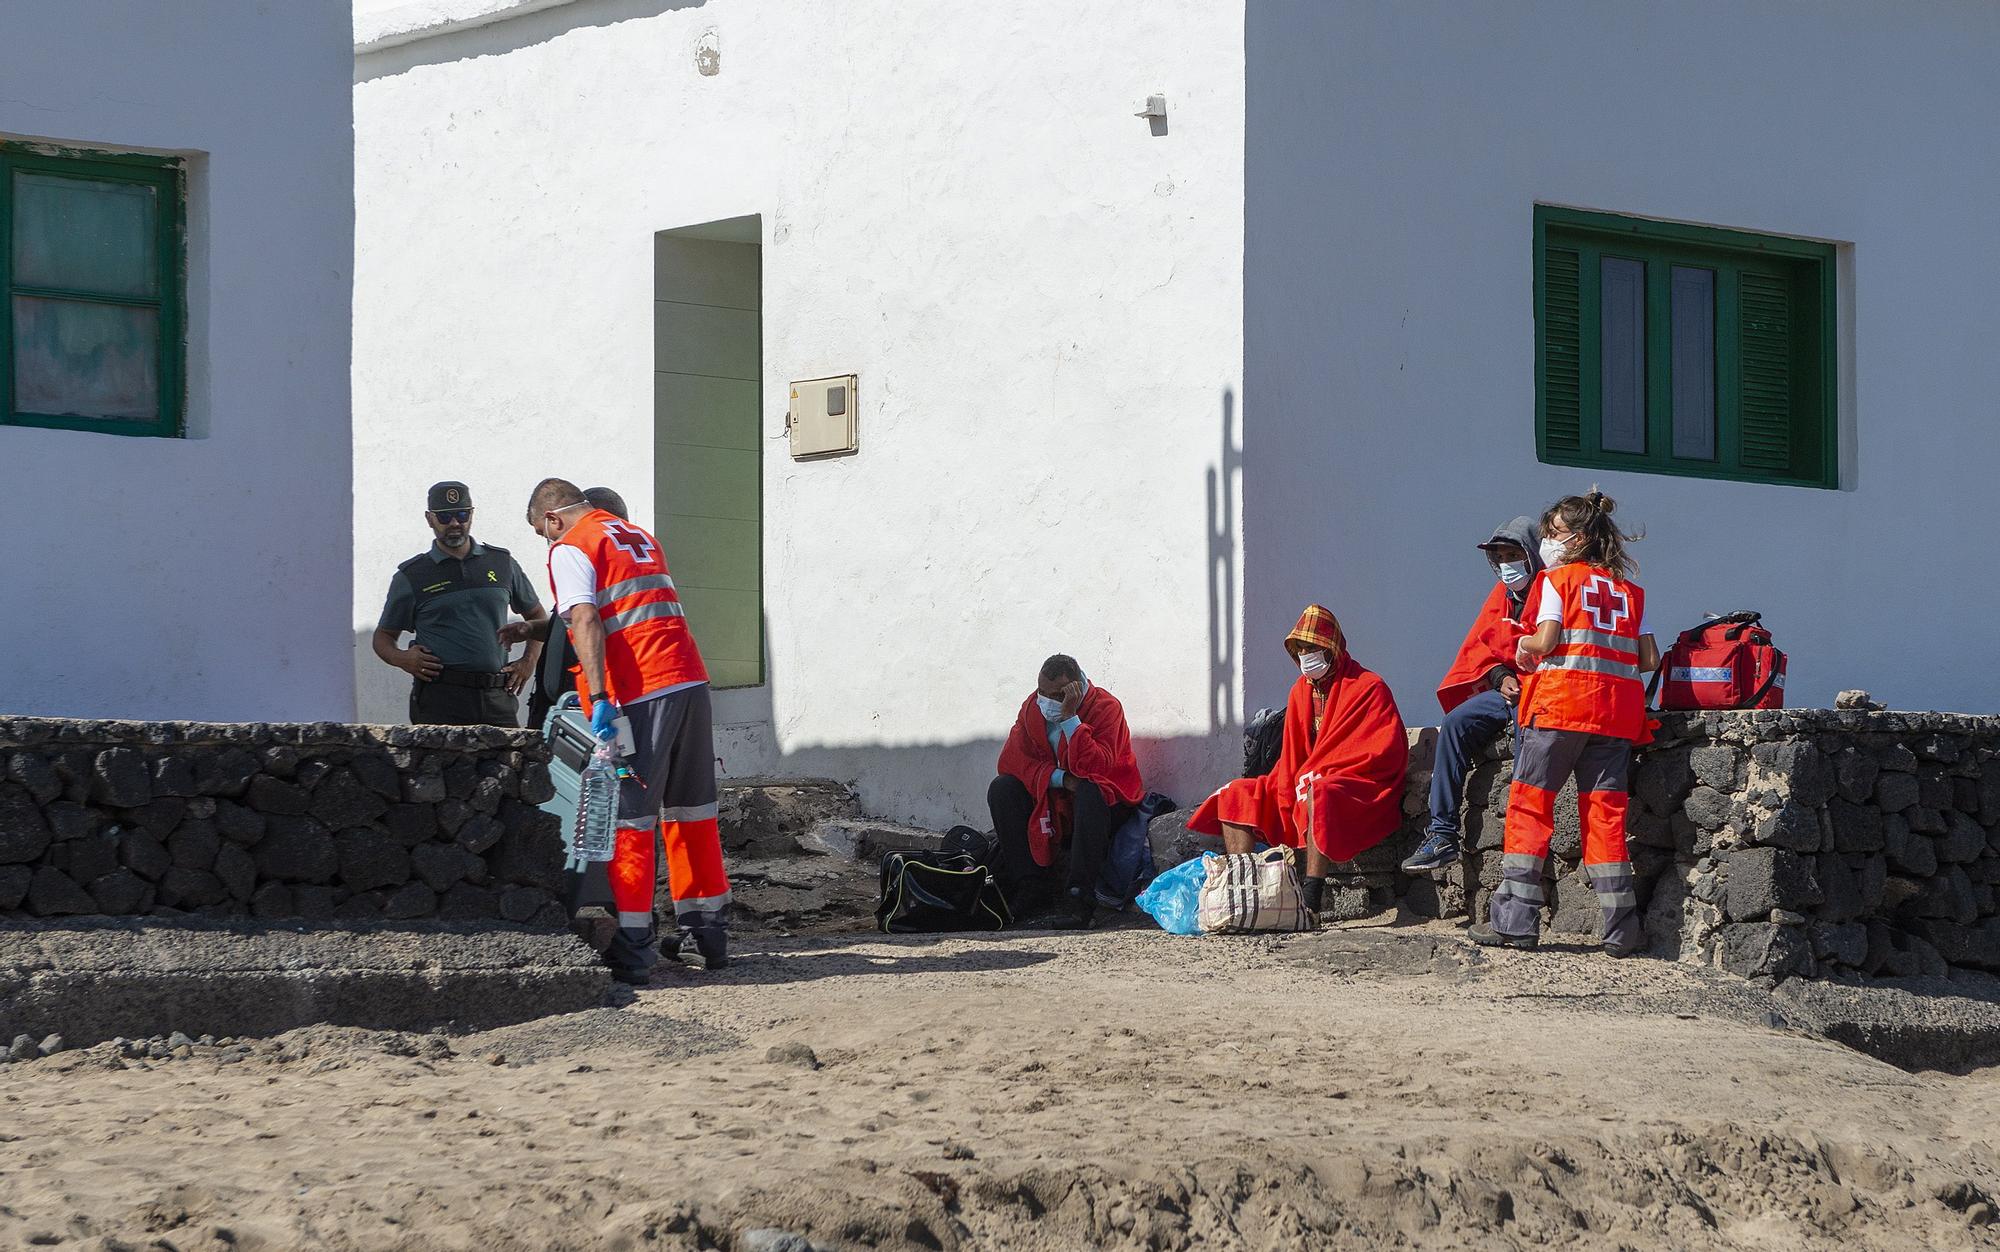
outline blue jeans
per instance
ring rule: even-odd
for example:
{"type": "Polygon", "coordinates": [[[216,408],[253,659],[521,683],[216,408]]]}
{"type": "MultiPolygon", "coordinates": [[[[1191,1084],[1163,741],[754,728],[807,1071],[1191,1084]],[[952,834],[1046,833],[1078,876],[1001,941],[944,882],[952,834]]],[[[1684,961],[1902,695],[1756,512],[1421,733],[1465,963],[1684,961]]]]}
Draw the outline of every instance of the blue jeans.
{"type": "Polygon", "coordinates": [[[1474,695],[1445,716],[1439,732],[1430,795],[1430,819],[1425,836],[1444,835],[1457,839],[1461,831],[1464,782],[1472,760],[1501,734],[1514,728],[1514,708],[1499,692],[1490,690],[1474,695]]]}

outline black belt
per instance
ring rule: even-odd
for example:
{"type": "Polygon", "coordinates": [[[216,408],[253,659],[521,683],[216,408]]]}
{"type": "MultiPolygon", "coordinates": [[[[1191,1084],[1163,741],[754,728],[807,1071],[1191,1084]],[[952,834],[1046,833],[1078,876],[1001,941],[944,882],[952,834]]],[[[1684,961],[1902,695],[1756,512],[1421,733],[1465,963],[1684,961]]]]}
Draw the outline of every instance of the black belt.
{"type": "Polygon", "coordinates": [[[505,687],[509,679],[505,673],[446,669],[428,681],[436,684],[479,689],[493,689],[505,687]]]}

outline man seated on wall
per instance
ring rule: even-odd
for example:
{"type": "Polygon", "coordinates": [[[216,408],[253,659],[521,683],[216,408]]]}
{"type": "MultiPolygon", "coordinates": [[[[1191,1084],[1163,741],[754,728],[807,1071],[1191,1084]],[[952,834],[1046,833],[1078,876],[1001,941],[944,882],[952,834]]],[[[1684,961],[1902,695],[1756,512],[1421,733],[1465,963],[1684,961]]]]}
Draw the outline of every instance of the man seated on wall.
{"type": "Polygon", "coordinates": [[[1016,917],[1028,917],[1051,906],[1059,882],[1066,890],[1068,912],[1054,924],[1060,929],[1088,929],[1095,919],[1095,887],[1114,833],[1131,817],[1144,791],[1121,704],[1107,691],[1089,681],[1074,658],[1058,653],[1042,663],[1035,692],[1026,699],[1001,751],[997,776],[989,787],[989,808],[998,841],[996,878],[1016,917]],[[1067,870],[1057,875],[1057,852],[1067,845],[1067,870]]]}
{"type": "Polygon", "coordinates": [[[1538,531],[1533,519],[1522,515],[1495,529],[1488,540],[1476,546],[1483,550],[1496,579],[1436,694],[1446,715],[1440,727],[1430,793],[1430,817],[1424,842],[1401,866],[1406,873],[1424,873],[1444,868],[1459,860],[1464,782],[1472,761],[1502,734],[1512,731],[1521,688],[1515,653],[1516,643],[1531,628],[1525,617],[1527,589],[1541,568],[1538,531]]]}
{"type": "Polygon", "coordinates": [[[1289,694],[1278,760],[1266,775],[1232,781],[1212,795],[1187,823],[1190,830],[1222,838],[1226,853],[1252,852],[1259,843],[1304,849],[1304,903],[1317,912],[1321,907],[1326,875],[1335,863],[1350,860],[1385,839],[1400,823],[1408,744],[1400,714],[1385,681],[1349,656],[1340,626],[1328,608],[1307,606],[1284,644],[1301,671],[1289,694]]]}

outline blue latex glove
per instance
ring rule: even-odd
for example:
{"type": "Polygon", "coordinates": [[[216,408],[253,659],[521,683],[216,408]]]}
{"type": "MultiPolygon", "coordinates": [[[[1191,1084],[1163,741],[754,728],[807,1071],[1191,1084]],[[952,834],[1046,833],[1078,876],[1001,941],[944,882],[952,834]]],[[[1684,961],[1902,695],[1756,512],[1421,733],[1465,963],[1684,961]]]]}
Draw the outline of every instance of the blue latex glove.
{"type": "Polygon", "coordinates": [[[615,720],[618,714],[618,709],[614,702],[607,698],[596,702],[592,709],[591,723],[594,734],[601,740],[614,740],[617,734],[615,720]]]}

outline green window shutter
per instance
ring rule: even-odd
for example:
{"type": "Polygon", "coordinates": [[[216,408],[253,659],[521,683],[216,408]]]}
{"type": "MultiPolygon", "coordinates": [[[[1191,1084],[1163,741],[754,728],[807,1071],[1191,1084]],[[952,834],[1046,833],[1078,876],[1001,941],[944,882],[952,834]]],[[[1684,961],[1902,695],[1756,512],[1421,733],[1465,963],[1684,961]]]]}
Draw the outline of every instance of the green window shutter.
{"type": "Polygon", "coordinates": [[[1538,457],[1544,463],[1826,488],[1838,487],[1835,246],[1823,242],[1539,205],[1534,214],[1535,430],[1538,457]],[[1612,256],[1625,268],[1643,263],[1647,277],[1645,443],[1634,441],[1631,396],[1607,414],[1603,283],[1612,256]],[[1692,270],[1710,273],[1713,281],[1690,294],[1682,319],[1675,285],[1692,270]],[[1712,357],[1683,347],[1712,345],[1712,357]]]}
{"type": "Polygon", "coordinates": [[[1545,250],[1544,285],[1543,439],[1546,453],[1577,453],[1582,449],[1581,392],[1581,309],[1580,254],[1574,249],[1550,247],[1545,250]]]}
{"type": "Polygon", "coordinates": [[[1744,468],[1789,475],[1797,472],[1794,454],[1795,411],[1792,372],[1792,344],[1794,321],[1791,284],[1785,275],[1745,269],[1740,275],[1739,322],[1741,369],[1740,457],[1744,468]]]}

